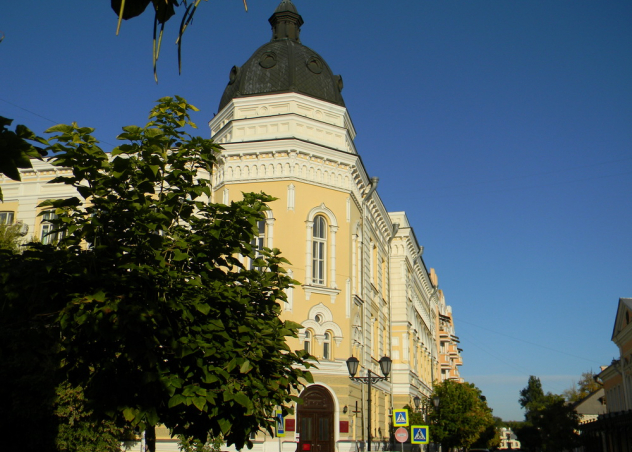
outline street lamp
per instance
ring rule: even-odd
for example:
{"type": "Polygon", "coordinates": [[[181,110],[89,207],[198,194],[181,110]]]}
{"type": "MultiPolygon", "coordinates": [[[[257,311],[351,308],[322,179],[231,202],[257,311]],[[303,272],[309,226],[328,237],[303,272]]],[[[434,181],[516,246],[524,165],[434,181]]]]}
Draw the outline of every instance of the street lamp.
{"type": "Polygon", "coordinates": [[[437,412],[437,420],[438,422],[439,413],[440,397],[437,395],[436,395],[432,398],[432,402],[437,412]]]}
{"type": "Polygon", "coordinates": [[[380,376],[374,373],[368,368],[366,377],[355,376],[358,370],[359,360],[352,356],[346,362],[351,380],[360,382],[368,385],[368,393],[367,402],[368,408],[367,421],[368,431],[367,452],[371,452],[371,400],[372,384],[382,381],[387,379],[389,374],[390,374],[392,361],[389,357],[382,357],[379,361],[380,368],[384,376],[380,376]]]}
{"type": "Polygon", "coordinates": [[[419,396],[415,396],[413,399],[414,404],[417,411],[419,411],[421,402],[421,398],[419,396]]]}

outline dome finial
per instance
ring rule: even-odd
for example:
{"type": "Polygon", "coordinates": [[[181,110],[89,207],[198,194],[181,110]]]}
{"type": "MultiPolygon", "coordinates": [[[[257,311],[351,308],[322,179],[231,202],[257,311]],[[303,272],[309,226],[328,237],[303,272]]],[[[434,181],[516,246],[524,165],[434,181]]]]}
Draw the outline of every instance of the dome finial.
{"type": "Polygon", "coordinates": [[[299,36],[300,32],[300,28],[304,22],[301,16],[299,15],[295,6],[291,0],[282,0],[269,20],[273,30],[272,40],[288,39],[293,41],[300,42],[299,36]]]}

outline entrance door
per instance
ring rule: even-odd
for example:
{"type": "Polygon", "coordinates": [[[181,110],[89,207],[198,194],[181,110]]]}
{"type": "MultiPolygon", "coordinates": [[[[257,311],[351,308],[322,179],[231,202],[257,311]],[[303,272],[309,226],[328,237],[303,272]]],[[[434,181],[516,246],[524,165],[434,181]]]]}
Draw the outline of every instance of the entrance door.
{"type": "Polygon", "coordinates": [[[300,435],[298,452],[334,452],[334,405],[332,396],[326,388],[317,385],[313,385],[304,390],[300,397],[304,402],[298,405],[297,412],[297,430],[300,435]]]}

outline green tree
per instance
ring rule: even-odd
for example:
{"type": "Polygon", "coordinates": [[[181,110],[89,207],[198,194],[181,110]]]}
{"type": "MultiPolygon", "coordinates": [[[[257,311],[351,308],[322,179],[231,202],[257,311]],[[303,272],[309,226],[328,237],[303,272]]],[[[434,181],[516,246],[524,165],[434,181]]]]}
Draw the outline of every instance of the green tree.
{"type": "Polygon", "coordinates": [[[488,425],[479,435],[479,436],[470,447],[478,448],[495,449],[500,445],[501,441],[500,432],[495,425],[488,425]]]}
{"type": "Polygon", "coordinates": [[[272,198],[263,194],[244,194],[243,200],[226,205],[210,203],[210,175],[219,147],[210,140],[189,136],[183,127],[193,125],[187,112],[194,108],[178,97],[160,99],[145,127],[125,126],[119,138],[128,142],[114,149],[110,159],[98,146],[90,128],[64,124],[50,128],[54,165],[72,168],[72,175],[53,180],[75,187],[80,197],[42,203],[59,215],[53,226],[66,235],[55,245],[34,244],[21,255],[12,255],[0,262],[0,308],[11,316],[0,316],[0,332],[5,325],[34,331],[29,350],[45,343],[61,367],[46,366],[52,380],[83,388],[88,408],[99,419],[107,416],[117,423],[146,430],[150,439],[157,423],[165,424],[173,434],[206,442],[209,434],[239,448],[250,444],[249,435],[261,428],[273,431],[275,407],[282,406],[286,415],[303,383],[311,380],[307,352],[290,350],[285,338],[296,337],[299,324],[279,320],[286,289],[293,283],[282,267],[286,262],[277,250],[264,250],[258,255],[251,242],[257,221],[262,219],[272,198]],[[255,259],[255,270],[245,268],[238,256],[255,259]]]}
{"type": "Polygon", "coordinates": [[[73,388],[67,383],[62,383],[56,389],[55,416],[59,417],[56,441],[57,450],[61,452],[121,452],[121,439],[125,437],[132,437],[132,431],[118,426],[111,420],[97,419],[91,410],[87,408],[83,390],[79,387],[73,388]]]}
{"type": "Polygon", "coordinates": [[[579,445],[579,438],[578,434],[579,424],[579,417],[572,405],[567,404],[562,396],[559,395],[547,394],[544,408],[539,411],[534,424],[539,429],[542,441],[542,447],[545,452],[551,452],[563,450],[571,450],[579,445]]]}
{"type": "Polygon", "coordinates": [[[204,444],[197,440],[189,438],[185,438],[181,436],[179,442],[178,447],[181,452],[220,452],[222,446],[224,442],[222,437],[218,437],[212,438],[204,444]]]}
{"type": "Polygon", "coordinates": [[[601,388],[601,385],[594,379],[595,375],[592,371],[582,373],[579,383],[574,383],[571,387],[564,391],[563,395],[568,402],[576,402],[586,397],[601,388]]]}
{"type": "Polygon", "coordinates": [[[440,400],[439,407],[435,409],[433,405],[428,415],[429,421],[432,425],[432,440],[441,443],[444,448],[470,448],[487,428],[494,425],[492,411],[481,397],[481,391],[470,383],[458,383],[451,380],[447,380],[436,385],[432,397],[438,396],[440,400]]]}
{"type": "Polygon", "coordinates": [[[13,253],[19,253],[21,250],[21,245],[23,241],[23,237],[20,231],[20,224],[0,224],[0,250],[5,250],[9,251],[13,253]]]}
{"type": "Polygon", "coordinates": [[[562,396],[550,393],[544,394],[539,378],[530,375],[527,387],[521,390],[519,402],[525,409],[525,423],[514,431],[524,448],[533,451],[541,449],[545,451],[555,451],[575,448],[578,443],[577,430],[579,426],[578,416],[573,407],[567,404],[562,396]]]}
{"type": "Polygon", "coordinates": [[[530,376],[528,382],[527,386],[520,391],[519,403],[525,410],[525,418],[527,422],[531,422],[533,414],[544,407],[544,397],[545,397],[540,379],[534,376],[530,376]]]}
{"type": "Polygon", "coordinates": [[[525,422],[518,427],[513,430],[521,444],[521,447],[531,452],[534,452],[538,450],[542,447],[542,438],[539,429],[530,423],[525,422]]]}

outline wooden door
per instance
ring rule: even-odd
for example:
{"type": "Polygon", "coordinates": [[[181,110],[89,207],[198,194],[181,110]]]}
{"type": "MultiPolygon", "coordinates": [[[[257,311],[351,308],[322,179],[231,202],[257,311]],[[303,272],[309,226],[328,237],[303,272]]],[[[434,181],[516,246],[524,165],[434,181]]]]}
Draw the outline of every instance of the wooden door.
{"type": "Polygon", "coordinates": [[[313,385],[304,390],[300,397],[304,402],[298,405],[297,414],[297,431],[300,435],[298,452],[334,452],[334,404],[332,396],[326,388],[317,385],[313,385]]]}

